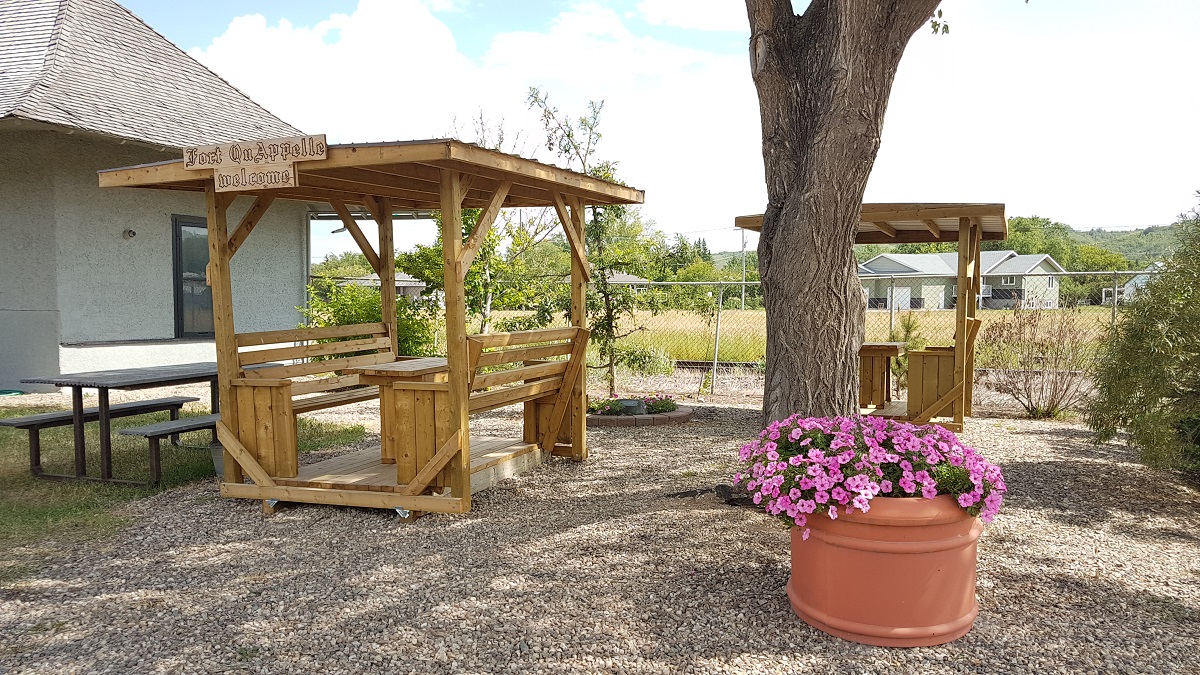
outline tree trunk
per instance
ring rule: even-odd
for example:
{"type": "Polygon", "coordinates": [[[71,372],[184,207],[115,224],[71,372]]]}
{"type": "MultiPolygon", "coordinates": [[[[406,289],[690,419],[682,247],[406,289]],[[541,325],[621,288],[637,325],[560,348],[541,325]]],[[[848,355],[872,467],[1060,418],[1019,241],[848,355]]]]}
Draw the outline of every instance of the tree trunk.
{"type": "Polygon", "coordinates": [[[853,250],[865,187],[878,150],[884,115],[894,77],[906,44],[936,8],[939,0],[813,0],[803,15],[794,15],[791,0],[746,0],[752,32],[750,47],[752,73],[759,96],[768,201],[758,251],[767,322],[766,378],[763,411],[764,423],[796,413],[820,416],[858,414],[858,351],[864,338],[865,304],[853,250]]]}

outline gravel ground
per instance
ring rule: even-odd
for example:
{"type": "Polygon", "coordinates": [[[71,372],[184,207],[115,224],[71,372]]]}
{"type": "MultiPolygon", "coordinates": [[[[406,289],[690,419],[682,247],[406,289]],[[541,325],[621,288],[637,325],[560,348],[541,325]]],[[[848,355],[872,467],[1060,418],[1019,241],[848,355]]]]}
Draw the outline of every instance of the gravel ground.
{"type": "MultiPolygon", "coordinates": [[[[904,650],[876,648],[840,641],[807,627],[791,613],[784,590],[789,571],[786,529],[754,510],[726,506],[710,495],[680,499],[667,495],[728,481],[734,450],[758,429],[758,412],[748,408],[698,406],[694,423],[666,428],[592,429],[592,459],[580,465],[563,459],[476,496],[472,514],[428,516],[406,526],[391,512],[304,505],[264,519],[256,503],[219,499],[214,483],[188,485],[127,506],[132,524],[113,537],[59,552],[30,578],[0,592],[0,672],[556,672],[1067,672],[1197,672],[1200,627],[1200,491],[1178,477],[1141,468],[1119,445],[1091,446],[1085,429],[1074,424],[993,418],[974,418],[964,436],[1004,467],[1011,491],[1005,508],[980,541],[979,581],[980,616],[972,632],[952,645],[904,650]]],[[[512,410],[472,418],[479,433],[515,433],[519,422],[512,410]]],[[[342,409],[349,418],[369,419],[375,412],[368,404],[342,409]]]]}

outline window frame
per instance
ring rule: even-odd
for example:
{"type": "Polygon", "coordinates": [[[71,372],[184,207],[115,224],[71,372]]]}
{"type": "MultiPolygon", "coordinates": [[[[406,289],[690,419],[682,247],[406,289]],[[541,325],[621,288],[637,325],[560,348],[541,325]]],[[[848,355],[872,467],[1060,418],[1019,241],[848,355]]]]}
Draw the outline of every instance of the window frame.
{"type": "Polygon", "coordinates": [[[1012,275],[1010,276],[1001,276],[1001,286],[1017,286],[1016,275],[1012,275]]]}
{"type": "Polygon", "coordinates": [[[183,293],[183,281],[181,272],[182,260],[182,227],[198,227],[204,229],[207,239],[207,219],[203,217],[187,215],[173,214],[171,218],[172,226],[172,286],[174,303],[174,329],[175,339],[206,339],[215,338],[215,329],[211,332],[188,332],[184,330],[183,293]]]}

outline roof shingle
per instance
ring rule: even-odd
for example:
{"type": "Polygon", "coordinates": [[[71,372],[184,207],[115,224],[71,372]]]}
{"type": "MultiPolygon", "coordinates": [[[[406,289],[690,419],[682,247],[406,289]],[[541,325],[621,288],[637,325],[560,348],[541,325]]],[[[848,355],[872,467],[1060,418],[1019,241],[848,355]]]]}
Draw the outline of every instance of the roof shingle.
{"type": "Polygon", "coordinates": [[[171,43],[113,0],[0,0],[0,117],[20,117],[162,146],[174,147],[295,135],[303,133],[275,116],[171,43]]]}

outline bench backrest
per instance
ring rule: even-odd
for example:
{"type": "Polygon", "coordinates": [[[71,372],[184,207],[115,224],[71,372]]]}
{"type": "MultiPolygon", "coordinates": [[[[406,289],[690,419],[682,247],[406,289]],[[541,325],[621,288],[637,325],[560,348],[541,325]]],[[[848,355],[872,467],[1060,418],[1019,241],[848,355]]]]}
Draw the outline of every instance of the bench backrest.
{"type": "MultiPolygon", "coordinates": [[[[319,328],[309,328],[237,334],[239,377],[250,379],[289,379],[303,376],[333,373],[346,368],[390,362],[394,360],[384,323],[370,323],[319,328]]],[[[357,375],[335,375],[293,382],[291,388],[293,396],[326,391],[360,384],[357,375]]]]}
{"type": "Polygon", "coordinates": [[[583,328],[565,328],[468,336],[469,410],[473,412],[559,395],[565,396],[584,365],[589,332],[583,328]]]}

